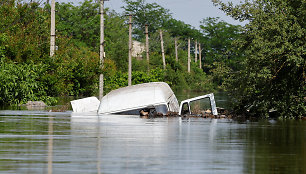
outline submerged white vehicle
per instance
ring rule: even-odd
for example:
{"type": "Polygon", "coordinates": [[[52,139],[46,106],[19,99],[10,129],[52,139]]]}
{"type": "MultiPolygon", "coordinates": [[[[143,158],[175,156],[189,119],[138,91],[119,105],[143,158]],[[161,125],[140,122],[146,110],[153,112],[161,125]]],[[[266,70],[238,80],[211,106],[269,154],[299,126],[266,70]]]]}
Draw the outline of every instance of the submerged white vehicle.
{"type": "Polygon", "coordinates": [[[145,83],[126,87],[117,89],[112,91],[103,97],[100,103],[98,108],[94,109],[92,106],[97,106],[98,101],[92,98],[88,98],[88,103],[86,103],[87,98],[78,100],[71,101],[72,107],[74,112],[96,112],[99,114],[116,114],[135,115],[139,115],[142,110],[149,113],[159,113],[165,115],[169,112],[173,112],[180,115],[189,114],[193,114],[192,112],[191,103],[197,101],[207,98],[209,99],[210,107],[213,114],[217,116],[217,111],[213,93],[189,99],[182,101],[180,106],[174,93],[167,83],[161,82],[152,82],[150,83],[145,83]],[[86,108],[90,108],[90,109],[86,111],[86,108]]]}
{"type": "Polygon", "coordinates": [[[154,82],[150,83],[147,83],[120,88],[112,91],[103,97],[100,103],[98,110],[98,114],[117,114],[138,115],[141,110],[155,110],[160,113],[166,114],[169,111],[174,112],[178,112],[179,108],[178,102],[176,96],[167,83],[161,82],[154,82]]]}

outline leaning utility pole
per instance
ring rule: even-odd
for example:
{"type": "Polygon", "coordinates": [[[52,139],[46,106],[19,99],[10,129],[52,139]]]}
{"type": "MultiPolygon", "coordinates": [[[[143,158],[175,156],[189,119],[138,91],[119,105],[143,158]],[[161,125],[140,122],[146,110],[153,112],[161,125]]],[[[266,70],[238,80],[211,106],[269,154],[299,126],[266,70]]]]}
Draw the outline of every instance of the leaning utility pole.
{"type": "Polygon", "coordinates": [[[176,60],[178,63],[178,48],[177,41],[177,37],[175,37],[175,54],[176,60]]]}
{"type": "Polygon", "coordinates": [[[188,73],[190,73],[190,64],[191,60],[190,55],[190,38],[188,38],[188,73]]]}
{"type": "Polygon", "coordinates": [[[201,48],[201,44],[199,42],[199,65],[200,63],[199,68],[202,69],[202,61],[201,58],[202,60],[201,56],[201,52],[202,52],[201,48]]]}
{"type": "Polygon", "coordinates": [[[165,56],[164,50],[164,46],[163,37],[162,30],[160,30],[160,32],[161,46],[162,56],[163,62],[163,68],[165,71],[166,67],[165,56]]]}
{"type": "Polygon", "coordinates": [[[197,44],[197,39],[195,42],[195,62],[197,62],[197,51],[198,53],[197,44]]]}
{"type": "Polygon", "coordinates": [[[130,13],[129,18],[129,58],[128,73],[128,86],[131,86],[132,84],[132,16],[130,13]]]}
{"type": "Polygon", "coordinates": [[[55,0],[52,0],[51,3],[51,30],[50,34],[51,32],[50,37],[51,35],[50,40],[50,57],[53,57],[55,50],[55,36],[56,38],[55,33],[55,0]]]}
{"type": "Polygon", "coordinates": [[[145,24],[145,28],[146,40],[146,58],[147,56],[148,70],[149,68],[149,43],[148,28],[148,24],[145,24]]]}
{"type": "MultiPolygon", "coordinates": [[[[104,65],[104,1],[106,0],[100,0],[100,68],[102,69],[104,65]]],[[[99,81],[99,99],[101,100],[103,96],[104,86],[104,78],[103,74],[100,74],[99,81]]]]}

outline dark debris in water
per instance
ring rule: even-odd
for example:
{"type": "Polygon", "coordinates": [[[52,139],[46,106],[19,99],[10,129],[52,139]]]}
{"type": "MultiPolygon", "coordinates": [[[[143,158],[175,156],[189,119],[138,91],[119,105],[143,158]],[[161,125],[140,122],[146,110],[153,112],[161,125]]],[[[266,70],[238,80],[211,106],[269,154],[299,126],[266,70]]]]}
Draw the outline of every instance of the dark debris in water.
{"type": "Polygon", "coordinates": [[[205,118],[224,119],[232,119],[234,118],[233,114],[229,111],[223,108],[217,108],[218,112],[218,115],[213,115],[211,111],[212,110],[199,110],[192,113],[194,114],[188,114],[180,115],[176,112],[166,112],[168,113],[164,115],[164,114],[156,112],[151,113],[148,111],[146,112],[143,110],[140,111],[140,117],[143,118],[155,118],[174,117],[182,117],[183,119],[194,118],[205,118]]]}

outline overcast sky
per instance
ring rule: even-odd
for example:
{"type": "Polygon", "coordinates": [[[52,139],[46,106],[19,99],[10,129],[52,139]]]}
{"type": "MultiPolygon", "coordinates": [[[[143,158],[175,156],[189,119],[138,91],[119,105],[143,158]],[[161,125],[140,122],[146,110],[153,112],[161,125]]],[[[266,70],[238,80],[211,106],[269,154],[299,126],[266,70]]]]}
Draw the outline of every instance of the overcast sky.
{"type": "MultiPolygon", "coordinates": [[[[203,19],[207,17],[219,17],[223,20],[229,23],[237,25],[237,24],[244,25],[244,24],[231,18],[231,17],[226,16],[224,12],[218,9],[218,7],[215,7],[211,1],[212,0],[146,0],[147,3],[152,3],[154,2],[167,9],[169,9],[175,19],[180,20],[197,28],[199,28],[200,22],[203,19]]],[[[122,1],[123,0],[108,0],[110,1],[105,1],[105,7],[107,7],[114,10],[119,13],[123,11],[121,7],[125,5],[122,1]]],[[[56,0],[56,2],[73,2],[77,4],[83,1],[84,0],[56,0]]],[[[242,0],[222,0],[225,2],[231,1],[236,4],[240,2],[242,0]]]]}

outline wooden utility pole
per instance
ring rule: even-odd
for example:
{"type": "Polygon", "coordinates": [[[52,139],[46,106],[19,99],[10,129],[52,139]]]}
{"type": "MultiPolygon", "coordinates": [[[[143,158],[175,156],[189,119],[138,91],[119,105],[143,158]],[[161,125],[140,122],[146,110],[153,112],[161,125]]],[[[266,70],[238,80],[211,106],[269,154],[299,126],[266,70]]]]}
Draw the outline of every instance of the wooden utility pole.
{"type": "Polygon", "coordinates": [[[55,0],[52,0],[51,3],[51,30],[50,34],[51,32],[50,37],[51,35],[50,40],[50,57],[53,57],[55,50],[55,36],[56,38],[55,31],[55,0]]]}
{"type": "Polygon", "coordinates": [[[178,48],[177,41],[177,37],[175,37],[175,54],[176,60],[178,63],[178,48]]]}
{"type": "Polygon", "coordinates": [[[188,73],[190,73],[190,64],[191,60],[190,55],[190,38],[188,38],[188,73]]]}
{"type": "Polygon", "coordinates": [[[148,28],[148,24],[145,24],[145,28],[146,40],[146,58],[147,56],[148,70],[149,68],[149,43],[148,28]]]}
{"type": "Polygon", "coordinates": [[[132,16],[130,13],[129,18],[129,58],[128,73],[128,86],[131,86],[132,84],[132,16]]]}
{"type": "MultiPolygon", "coordinates": [[[[104,1],[106,0],[100,0],[100,68],[102,69],[104,65],[104,1]]],[[[103,96],[104,88],[104,78],[103,74],[100,74],[99,81],[99,99],[101,100],[103,96]]]]}
{"type": "Polygon", "coordinates": [[[197,54],[198,50],[197,45],[197,39],[195,42],[195,62],[197,62],[197,54]]]}
{"type": "Polygon", "coordinates": [[[161,46],[162,55],[163,63],[163,68],[165,71],[166,67],[165,57],[164,50],[164,46],[163,37],[162,30],[160,30],[160,34],[161,46]]]}
{"type": "Polygon", "coordinates": [[[201,48],[201,44],[199,42],[199,68],[202,69],[202,61],[201,52],[202,52],[201,48]]]}

